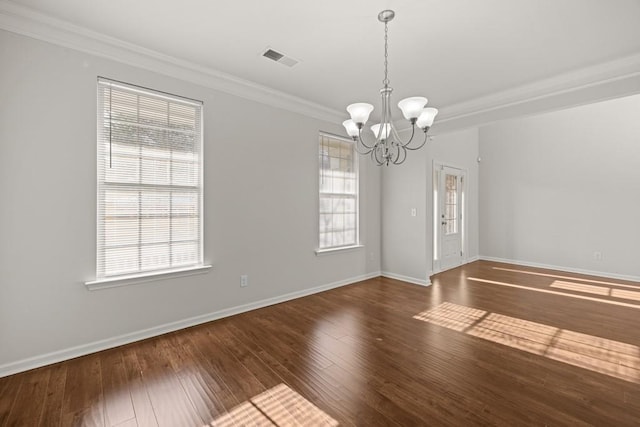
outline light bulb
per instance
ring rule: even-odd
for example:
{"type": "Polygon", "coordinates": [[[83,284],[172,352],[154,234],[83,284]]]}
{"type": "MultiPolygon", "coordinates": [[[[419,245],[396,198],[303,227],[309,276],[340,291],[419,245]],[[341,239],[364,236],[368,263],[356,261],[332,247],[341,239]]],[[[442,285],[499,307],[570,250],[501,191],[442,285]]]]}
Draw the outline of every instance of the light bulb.
{"type": "Polygon", "coordinates": [[[371,112],[372,112],[374,108],[371,104],[363,103],[355,103],[349,105],[346,109],[349,113],[354,123],[358,124],[362,124],[364,125],[367,121],[371,112]]]}
{"type": "Polygon", "coordinates": [[[358,127],[354,121],[351,119],[347,119],[349,120],[346,120],[342,123],[347,133],[350,137],[356,137],[359,135],[359,131],[358,127]]]}
{"type": "MultiPolygon", "coordinates": [[[[383,128],[382,135],[379,139],[387,139],[391,131],[391,127],[389,123],[386,123],[383,128]]],[[[381,129],[381,123],[371,126],[371,129],[376,137],[377,139],[381,129]]]]}
{"type": "Polygon", "coordinates": [[[417,120],[417,124],[419,128],[424,129],[431,126],[433,124],[435,116],[438,114],[438,110],[435,108],[428,107],[430,108],[424,108],[417,120]]]}
{"type": "Polygon", "coordinates": [[[428,101],[427,98],[421,97],[410,97],[402,100],[398,103],[398,107],[401,109],[405,119],[410,120],[418,118],[428,101]]]}

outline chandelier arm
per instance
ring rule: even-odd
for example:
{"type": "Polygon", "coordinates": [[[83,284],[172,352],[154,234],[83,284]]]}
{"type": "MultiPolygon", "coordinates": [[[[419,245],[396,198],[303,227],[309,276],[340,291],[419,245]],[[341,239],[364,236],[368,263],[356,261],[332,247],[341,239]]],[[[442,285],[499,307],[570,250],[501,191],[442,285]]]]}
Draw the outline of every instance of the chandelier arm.
{"type": "Polygon", "coordinates": [[[392,163],[395,165],[399,165],[403,163],[404,163],[407,158],[407,151],[405,146],[399,145],[399,149],[401,148],[403,152],[404,156],[403,154],[402,160],[399,160],[400,156],[400,153],[398,153],[398,158],[392,163]]]}
{"type": "Polygon", "coordinates": [[[361,151],[359,150],[357,141],[355,141],[354,146],[355,151],[359,154],[362,155],[368,155],[372,150],[373,152],[373,148],[368,149],[364,151],[361,151]]]}
{"type": "MultiPolygon", "coordinates": [[[[375,142],[373,146],[369,146],[366,144],[364,142],[361,135],[362,135],[362,130],[361,128],[359,129],[358,138],[359,142],[367,149],[369,150],[373,149],[376,145],[375,142]]],[[[377,140],[376,141],[377,143],[377,140]]]]}
{"type": "Polygon", "coordinates": [[[412,123],[412,132],[410,138],[405,142],[402,141],[402,140],[396,132],[396,135],[399,145],[405,147],[410,144],[413,140],[415,135],[415,130],[416,126],[415,123],[412,123]]]}
{"type": "Polygon", "coordinates": [[[379,167],[385,163],[383,162],[378,159],[377,152],[379,148],[379,146],[376,146],[371,152],[371,155],[373,162],[374,160],[379,167]]]}
{"type": "Polygon", "coordinates": [[[395,156],[392,157],[392,163],[395,164],[399,160],[401,152],[401,144],[398,144],[397,142],[393,144],[393,145],[395,149],[395,156]]]}
{"type": "Polygon", "coordinates": [[[429,138],[428,133],[426,130],[424,133],[424,136],[425,134],[423,142],[417,147],[410,147],[406,146],[404,147],[408,150],[413,150],[411,151],[417,150],[423,147],[426,143],[429,138]]]}
{"type": "Polygon", "coordinates": [[[390,154],[388,158],[391,163],[394,164],[397,160],[400,154],[400,151],[398,147],[398,143],[394,141],[391,141],[390,146],[389,154],[390,154]]]}
{"type": "Polygon", "coordinates": [[[358,136],[359,137],[353,137],[354,143],[354,148],[356,152],[362,155],[366,155],[370,153],[375,147],[376,146],[371,147],[369,146],[364,143],[361,137],[361,131],[358,136]],[[358,142],[360,142],[364,148],[364,151],[360,151],[358,142]]]}

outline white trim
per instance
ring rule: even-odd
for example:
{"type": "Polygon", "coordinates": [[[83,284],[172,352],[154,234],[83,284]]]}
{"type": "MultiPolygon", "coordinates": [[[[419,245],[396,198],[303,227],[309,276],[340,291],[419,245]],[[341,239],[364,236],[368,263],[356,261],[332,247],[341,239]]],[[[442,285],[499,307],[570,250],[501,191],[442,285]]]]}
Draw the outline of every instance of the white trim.
{"type": "Polygon", "coordinates": [[[319,133],[320,136],[325,136],[325,137],[337,139],[347,143],[354,144],[355,142],[352,138],[343,136],[341,135],[328,132],[320,130],[319,133]]]}
{"type": "Polygon", "coordinates": [[[344,113],[271,88],[192,62],[174,57],[108,36],[35,11],[29,8],[4,0],[0,0],[0,28],[12,32],[43,41],[76,50],[189,82],[306,116],[334,123],[343,122],[344,113]]]}
{"type": "Polygon", "coordinates": [[[465,258],[461,264],[456,266],[453,266],[447,269],[443,270],[435,270],[430,273],[429,276],[431,276],[447,271],[464,266],[465,265],[477,261],[481,259],[479,256],[474,256],[469,258],[465,258]]]}
{"type": "Polygon", "coordinates": [[[385,277],[406,282],[418,285],[425,286],[431,286],[431,282],[428,276],[426,280],[394,273],[386,271],[382,271],[381,276],[385,277]]]}
{"type": "Polygon", "coordinates": [[[376,271],[323,285],[245,304],[169,323],[146,329],[77,346],[0,365],[0,378],[17,373],[63,361],[104,350],[164,334],[186,328],[242,313],[295,299],[380,276],[382,272],[376,271]]]}
{"type": "Polygon", "coordinates": [[[588,275],[605,278],[640,282],[640,276],[618,274],[614,273],[581,269],[577,268],[547,264],[526,261],[493,257],[485,256],[481,255],[478,259],[482,260],[505,263],[531,267],[541,268],[566,272],[588,275]]]}
{"type": "MultiPolygon", "coordinates": [[[[345,113],[258,84],[188,61],[180,59],[105,35],[35,11],[30,8],[12,3],[6,0],[0,0],[0,28],[30,37],[159,73],[307,116],[335,123],[342,122],[345,113]]],[[[640,76],[640,53],[580,69],[514,88],[441,108],[437,123],[443,123],[497,110],[506,107],[597,87],[640,76]]]]}
{"type": "Polygon", "coordinates": [[[493,111],[499,109],[563,94],[587,89],[621,80],[640,76],[640,54],[636,53],[622,58],[565,73],[549,78],[470,100],[442,108],[439,115],[438,123],[456,120],[470,116],[493,111]]]}
{"type": "Polygon", "coordinates": [[[315,252],[316,256],[321,256],[333,254],[341,252],[346,252],[359,249],[364,247],[364,245],[360,244],[356,245],[346,246],[340,247],[336,247],[321,249],[316,249],[315,252]]]}
{"type": "Polygon", "coordinates": [[[123,286],[167,279],[207,273],[213,267],[210,265],[200,265],[176,269],[159,271],[154,271],[130,275],[112,277],[91,281],[85,282],[85,286],[91,291],[103,289],[123,286]]]}

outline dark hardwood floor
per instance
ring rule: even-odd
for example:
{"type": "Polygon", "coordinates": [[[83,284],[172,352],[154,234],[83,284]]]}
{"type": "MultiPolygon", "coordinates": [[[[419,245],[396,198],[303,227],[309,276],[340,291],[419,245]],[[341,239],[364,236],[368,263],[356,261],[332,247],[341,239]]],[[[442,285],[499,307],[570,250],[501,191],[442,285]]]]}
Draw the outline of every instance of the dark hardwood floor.
{"type": "Polygon", "coordinates": [[[480,261],[432,277],[433,286],[426,288],[384,278],[373,279],[80,358],[0,379],[0,426],[73,425],[123,426],[360,425],[443,426],[502,425],[555,425],[640,426],[640,284],[553,271],[480,261]]]}

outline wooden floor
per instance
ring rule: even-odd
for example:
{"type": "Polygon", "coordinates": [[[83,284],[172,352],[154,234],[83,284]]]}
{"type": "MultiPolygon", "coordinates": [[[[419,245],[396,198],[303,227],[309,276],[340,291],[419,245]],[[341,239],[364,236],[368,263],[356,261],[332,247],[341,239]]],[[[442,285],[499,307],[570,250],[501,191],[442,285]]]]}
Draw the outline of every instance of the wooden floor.
{"type": "Polygon", "coordinates": [[[99,353],[0,379],[0,426],[73,425],[141,426],[340,425],[462,426],[479,425],[586,425],[609,426],[640,426],[640,284],[480,261],[435,276],[428,288],[384,278],[378,278],[99,353]]]}

